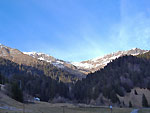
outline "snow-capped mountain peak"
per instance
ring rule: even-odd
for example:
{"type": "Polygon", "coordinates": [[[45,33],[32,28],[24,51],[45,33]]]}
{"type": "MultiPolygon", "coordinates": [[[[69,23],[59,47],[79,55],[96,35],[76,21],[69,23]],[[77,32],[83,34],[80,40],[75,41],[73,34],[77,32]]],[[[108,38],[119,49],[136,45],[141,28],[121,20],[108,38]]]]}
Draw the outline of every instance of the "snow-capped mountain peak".
{"type": "Polygon", "coordinates": [[[1,49],[4,48],[8,48],[8,47],[0,43],[0,47],[1,49]]]}
{"type": "Polygon", "coordinates": [[[42,61],[45,61],[57,67],[62,69],[63,70],[70,72],[70,73],[81,77],[82,78],[84,77],[82,76],[91,72],[94,72],[102,68],[108,64],[110,62],[115,59],[125,55],[132,55],[134,56],[139,54],[143,54],[149,51],[147,50],[142,50],[138,48],[133,48],[127,51],[120,51],[109,54],[85,61],[79,62],[68,62],[58,59],[55,58],[49,55],[43,53],[33,52],[22,52],[16,49],[11,48],[4,45],[0,44],[0,57],[2,57],[7,58],[7,59],[19,64],[31,65],[38,62],[39,63],[43,63],[42,61]],[[41,61],[39,61],[40,59],[41,61]]]}
{"type": "Polygon", "coordinates": [[[142,54],[148,52],[148,50],[142,50],[138,48],[133,48],[131,49],[126,51],[122,51],[114,52],[113,53],[102,56],[92,59],[86,61],[78,62],[73,62],[69,63],[62,60],[57,59],[53,57],[43,53],[31,52],[24,52],[24,54],[26,54],[40,60],[48,62],[59,68],[68,70],[70,68],[74,69],[72,70],[77,70],[84,73],[94,72],[100,69],[105,67],[108,63],[115,59],[125,55],[131,55],[136,56],[134,55],[142,54]]]}
{"type": "Polygon", "coordinates": [[[94,72],[102,68],[107,65],[107,64],[113,60],[115,60],[115,59],[125,55],[131,55],[136,56],[134,55],[142,54],[148,52],[148,50],[142,50],[138,48],[133,48],[130,50],[124,51],[120,51],[116,52],[106,55],[102,56],[104,57],[98,57],[93,59],[87,60],[89,61],[76,62],[72,62],[73,66],[74,65],[79,69],[85,69],[91,72],[94,72]]]}

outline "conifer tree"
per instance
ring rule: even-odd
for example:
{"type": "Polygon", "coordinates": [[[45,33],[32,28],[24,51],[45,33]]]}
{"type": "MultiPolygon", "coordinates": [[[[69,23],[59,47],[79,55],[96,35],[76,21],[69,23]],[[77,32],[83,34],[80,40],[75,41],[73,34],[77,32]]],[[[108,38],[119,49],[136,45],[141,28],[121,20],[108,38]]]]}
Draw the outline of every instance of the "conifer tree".
{"type": "Polygon", "coordinates": [[[142,106],[144,107],[148,107],[148,102],[145,95],[143,93],[142,100],[142,106]]]}
{"type": "Polygon", "coordinates": [[[129,107],[132,108],[132,104],[130,100],[129,103],[129,107]]]}
{"type": "Polygon", "coordinates": [[[11,84],[11,88],[12,98],[20,102],[23,102],[23,95],[22,91],[19,87],[19,85],[15,82],[11,84]]]}

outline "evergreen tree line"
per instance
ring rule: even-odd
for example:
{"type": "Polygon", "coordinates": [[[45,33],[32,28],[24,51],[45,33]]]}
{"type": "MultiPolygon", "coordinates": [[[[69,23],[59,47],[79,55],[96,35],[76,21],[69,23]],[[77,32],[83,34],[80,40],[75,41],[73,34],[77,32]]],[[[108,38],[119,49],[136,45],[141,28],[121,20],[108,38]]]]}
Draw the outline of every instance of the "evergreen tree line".
{"type": "Polygon", "coordinates": [[[101,94],[106,98],[111,100],[111,102],[116,103],[120,103],[120,101],[117,95],[121,96],[122,98],[126,93],[130,93],[133,88],[135,87],[146,88],[150,89],[150,62],[146,54],[146,59],[143,54],[143,56],[142,57],[128,56],[124,56],[117,59],[111,62],[103,69],[100,70],[95,72],[95,73],[88,74],[86,78],[81,80],[82,81],[77,81],[75,85],[73,90],[74,92],[74,98],[75,98],[80,102],[86,103],[90,103],[91,98],[92,99],[96,100],[101,94]]]}
{"type": "Polygon", "coordinates": [[[70,98],[69,95],[69,91],[68,84],[64,84],[63,82],[54,80],[55,79],[51,79],[51,77],[43,76],[45,75],[40,76],[24,75],[14,75],[9,78],[5,77],[1,74],[0,75],[0,81],[6,80],[2,83],[5,84],[6,88],[8,91],[8,95],[12,97],[14,99],[18,101],[23,102],[23,91],[26,94],[28,94],[34,97],[38,97],[43,101],[50,101],[54,98],[58,96],[60,96],[66,98],[70,98]]]}
{"type": "Polygon", "coordinates": [[[69,75],[68,73],[58,69],[53,66],[44,64],[43,65],[36,65],[35,67],[29,66],[19,65],[11,61],[1,58],[0,59],[0,84],[4,84],[9,88],[7,89],[11,92],[10,95],[11,97],[21,102],[23,101],[23,92],[28,94],[34,97],[38,97],[43,101],[48,101],[53,99],[54,97],[59,96],[67,98],[69,98],[69,90],[68,83],[65,83],[60,80],[61,78],[61,77],[68,82],[69,81],[74,81],[75,79],[70,77],[74,75],[69,75]]]}
{"type": "MultiPolygon", "coordinates": [[[[139,57],[131,56],[124,56],[117,59],[111,62],[106,66],[102,69],[93,73],[88,74],[86,78],[81,80],[79,80],[74,84],[68,84],[60,81],[65,78],[65,80],[72,81],[76,81],[77,79],[70,76],[74,76],[68,73],[58,69],[48,64],[39,65],[33,66],[35,67],[29,66],[19,65],[8,60],[1,58],[0,59],[0,69],[1,75],[5,75],[4,76],[0,76],[0,82],[3,83],[7,81],[11,88],[10,88],[13,93],[12,94],[12,97],[17,100],[22,101],[22,92],[25,92],[33,96],[39,97],[42,101],[47,101],[51,100],[57,96],[68,98],[73,100],[77,100],[77,102],[87,103],[88,105],[92,99],[95,100],[101,95],[102,95],[106,98],[111,100],[111,102],[116,103],[120,103],[120,101],[117,95],[118,95],[122,97],[127,93],[132,91],[130,90],[135,87],[146,88],[150,89],[150,61],[147,56],[137,56],[139,57]],[[17,96],[13,96],[14,95],[20,95],[19,98],[17,96]],[[20,87],[19,85],[21,85],[21,89],[20,87]],[[71,91],[69,87],[71,87],[71,91]]],[[[143,94],[142,101],[142,105],[146,107],[148,104],[146,97],[143,94]]],[[[132,103],[130,101],[128,105],[132,107],[132,103]]],[[[137,93],[135,90],[135,94],[137,95],[137,93]]]]}
{"type": "MultiPolygon", "coordinates": [[[[0,73],[0,84],[5,85],[6,90],[5,88],[6,91],[7,89],[7,94],[13,98],[14,99],[18,101],[23,102],[23,94],[22,90],[19,86],[17,81],[12,81],[8,80],[8,78],[0,73]],[[7,88],[6,86],[7,84],[7,88]]],[[[0,88],[1,90],[1,86],[0,88]]]]}
{"type": "Polygon", "coordinates": [[[22,64],[20,65],[13,62],[9,60],[5,59],[1,57],[0,58],[0,71],[3,75],[8,76],[8,77],[16,74],[21,75],[29,74],[34,76],[38,76],[43,75],[49,76],[54,79],[58,81],[61,81],[66,83],[71,82],[79,80],[78,79],[76,76],[69,73],[56,67],[49,63],[42,61],[41,62],[39,61],[41,63],[34,64],[31,66],[22,65],[22,64]]]}

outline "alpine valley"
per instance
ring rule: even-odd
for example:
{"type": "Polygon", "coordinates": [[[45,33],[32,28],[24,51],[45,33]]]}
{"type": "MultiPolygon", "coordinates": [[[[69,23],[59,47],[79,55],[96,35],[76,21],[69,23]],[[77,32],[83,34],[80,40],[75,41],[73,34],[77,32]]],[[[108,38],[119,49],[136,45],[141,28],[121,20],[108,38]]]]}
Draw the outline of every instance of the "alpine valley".
{"type": "Polygon", "coordinates": [[[115,52],[104,56],[80,62],[71,62],[65,61],[43,53],[33,52],[22,52],[17,49],[14,49],[1,44],[0,47],[0,84],[3,84],[5,87],[5,93],[9,96],[16,100],[21,102],[29,100],[29,97],[39,97],[42,101],[53,102],[63,102],[82,103],[96,105],[107,105],[112,104],[118,106],[127,106],[131,105],[135,107],[148,106],[148,103],[150,103],[150,51],[136,48],[130,50],[122,51],[115,52]],[[146,102],[142,99],[145,98],[146,102]],[[17,90],[11,90],[15,88],[17,90]],[[19,88],[18,83],[20,86],[19,88]]]}

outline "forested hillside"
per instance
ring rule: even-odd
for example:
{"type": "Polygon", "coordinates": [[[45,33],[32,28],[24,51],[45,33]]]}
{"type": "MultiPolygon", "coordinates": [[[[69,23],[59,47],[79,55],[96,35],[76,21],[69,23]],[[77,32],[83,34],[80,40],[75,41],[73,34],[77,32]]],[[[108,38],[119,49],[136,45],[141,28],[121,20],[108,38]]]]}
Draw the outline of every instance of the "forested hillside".
{"type": "Polygon", "coordinates": [[[111,100],[112,103],[116,103],[120,104],[120,101],[117,95],[121,96],[122,97],[127,93],[128,93],[135,87],[146,88],[150,89],[150,60],[148,60],[149,54],[150,53],[147,53],[143,55],[139,55],[138,57],[134,56],[124,56],[114,60],[105,67],[102,69],[94,73],[88,74],[86,78],[81,81],[79,81],[75,84],[74,91],[75,97],[79,102],[90,103],[92,99],[93,100],[100,98],[101,103],[105,102],[103,101],[104,97],[111,100]],[[144,57],[145,55],[146,57],[146,58],[144,57]]]}
{"type": "MultiPolygon", "coordinates": [[[[52,63],[42,60],[38,59],[35,57],[30,56],[25,54],[17,49],[14,49],[1,44],[0,45],[0,57],[13,62],[20,65],[18,65],[19,70],[24,70],[26,72],[31,73],[36,75],[40,75],[43,74],[49,76],[54,79],[60,81],[67,83],[69,82],[73,82],[83,77],[82,76],[80,72],[80,76],[75,75],[78,73],[74,73],[77,72],[73,69],[72,70],[73,70],[76,72],[72,73],[69,71],[62,68],[60,68],[52,63]]],[[[6,64],[10,62],[7,62],[3,64],[6,67],[3,71],[5,71],[5,73],[5,74],[8,73],[7,75],[15,73],[11,70],[9,74],[9,71],[6,71],[4,70],[6,69],[10,70],[12,65],[6,64]]],[[[0,63],[1,65],[4,61],[2,60],[0,63]]],[[[17,69],[13,70],[16,71],[16,70],[17,69]]]]}
{"type": "Polygon", "coordinates": [[[93,73],[88,74],[86,78],[81,80],[75,81],[78,79],[73,79],[69,78],[71,76],[68,76],[68,73],[64,72],[45,62],[43,65],[35,65],[34,67],[30,66],[20,65],[12,62],[3,58],[0,58],[0,70],[1,74],[8,78],[0,82],[4,84],[4,81],[8,82],[10,84],[14,84],[15,81],[18,85],[21,82],[22,91],[33,96],[37,96],[42,99],[40,100],[47,101],[52,100],[56,97],[60,97],[58,96],[64,97],[73,101],[90,104],[93,103],[98,100],[99,104],[105,104],[106,100],[110,103],[114,103],[118,105],[122,104],[123,105],[122,101],[119,100],[119,97],[125,97],[127,93],[130,93],[133,88],[146,88],[150,90],[150,62],[149,58],[150,54],[148,53],[144,53],[146,54],[135,56],[126,56],[120,57],[115,60],[114,60],[102,69],[93,73]],[[64,76],[68,78],[69,80],[74,81],[75,84],[70,84],[61,82],[64,76]]]}
{"type": "Polygon", "coordinates": [[[138,55],[137,57],[142,58],[144,58],[148,60],[150,59],[150,51],[148,52],[147,52],[143,54],[138,55]]]}
{"type": "Polygon", "coordinates": [[[47,101],[50,99],[52,99],[57,96],[68,97],[69,97],[68,94],[69,92],[68,85],[62,82],[63,80],[68,82],[70,81],[69,74],[60,70],[49,64],[37,65],[33,67],[30,66],[20,65],[8,60],[4,59],[5,58],[0,58],[0,72],[2,77],[0,78],[1,83],[5,84],[5,83],[21,85],[21,90],[33,96],[37,96],[42,99],[40,100],[47,101]],[[69,81],[67,81],[64,77],[68,78],[69,81]]]}
{"type": "Polygon", "coordinates": [[[41,62],[39,65],[38,63],[33,65],[34,66],[27,66],[22,64],[20,65],[11,61],[0,57],[0,72],[5,75],[8,76],[10,76],[16,74],[18,75],[19,73],[20,75],[25,73],[25,74],[27,73],[31,75],[38,75],[36,76],[43,75],[50,76],[52,78],[58,81],[66,82],[66,83],[68,82],[72,82],[77,80],[77,77],[76,76],[71,74],[67,72],[57,68],[51,64],[50,64],[46,62],[42,61],[41,62]]]}

